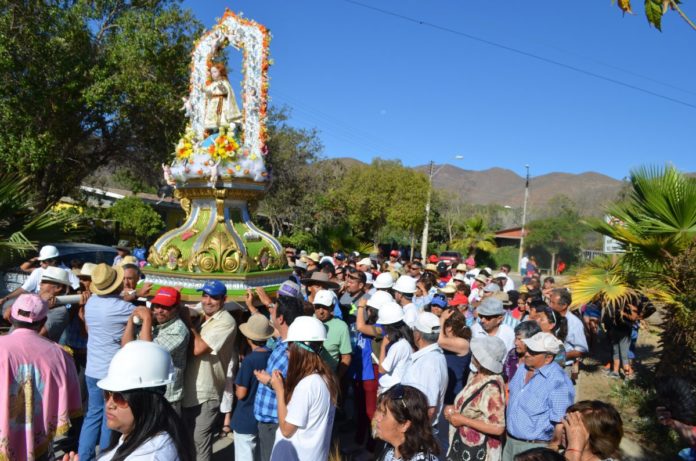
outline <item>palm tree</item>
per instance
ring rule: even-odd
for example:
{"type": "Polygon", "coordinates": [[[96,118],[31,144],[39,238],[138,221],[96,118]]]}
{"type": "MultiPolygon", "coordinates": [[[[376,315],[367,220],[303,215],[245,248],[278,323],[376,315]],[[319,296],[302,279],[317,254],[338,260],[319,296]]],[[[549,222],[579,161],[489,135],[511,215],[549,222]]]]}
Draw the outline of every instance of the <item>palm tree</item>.
{"type": "Polygon", "coordinates": [[[452,242],[452,247],[457,250],[466,252],[468,256],[475,256],[477,251],[484,251],[490,253],[494,253],[497,249],[495,241],[495,233],[488,228],[487,224],[482,216],[475,216],[465,221],[463,228],[462,237],[452,242]]]}
{"type": "Polygon", "coordinates": [[[19,259],[26,256],[28,252],[37,250],[37,243],[42,242],[53,242],[69,240],[81,235],[83,229],[79,224],[80,220],[76,215],[49,209],[39,211],[35,206],[34,195],[29,185],[28,178],[24,178],[11,174],[1,174],[0,179],[0,267],[6,267],[19,259]]]}
{"type": "Polygon", "coordinates": [[[660,368],[664,370],[681,370],[684,375],[695,373],[692,366],[696,361],[696,341],[692,335],[676,334],[674,332],[696,332],[696,298],[689,293],[695,290],[687,280],[690,276],[684,275],[696,273],[695,263],[689,255],[695,254],[696,222],[696,180],[685,176],[672,166],[641,168],[632,172],[630,179],[630,191],[625,199],[608,207],[607,213],[617,221],[616,226],[599,219],[587,221],[591,228],[620,242],[625,252],[613,261],[605,260],[591,264],[580,270],[570,283],[576,306],[591,301],[606,305],[624,301],[632,294],[643,294],[664,304],[663,355],[660,368]]]}

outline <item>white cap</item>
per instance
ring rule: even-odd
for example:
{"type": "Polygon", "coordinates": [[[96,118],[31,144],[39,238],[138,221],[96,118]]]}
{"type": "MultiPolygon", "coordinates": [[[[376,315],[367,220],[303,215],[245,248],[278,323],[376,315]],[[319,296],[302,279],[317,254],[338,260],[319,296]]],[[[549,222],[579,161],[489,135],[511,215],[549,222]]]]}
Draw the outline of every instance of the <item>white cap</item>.
{"type": "Polygon", "coordinates": [[[394,283],[394,279],[390,272],[385,272],[378,275],[373,285],[376,289],[388,289],[393,287],[394,283]]]}
{"type": "Polygon", "coordinates": [[[38,260],[43,261],[49,259],[54,259],[59,257],[59,251],[55,246],[51,245],[46,245],[41,248],[39,253],[38,260]]]}
{"type": "Polygon", "coordinates": [[[404,319],[404,314],[403,310],[401,306],[395,302],[391,301],[383,304],[379,309],[379,311],[377,323],[384,325],[388,325],[396,323],[404,319]]]}
{"type": "Polygon", "coordinates": [[[494,283],[489,283],[484,287],[483,291],[489,293],[497,293],[501,291],[499,285],[494,283]]]}
{"type": "Polygon", "coordinates": [[[96,383],[98,387],[105,390],[118,392],[122,391],[163,386],[172,383],[175,371],[170,354],[166,349],[154,342],[136,340],[128,343],[119,350],[113,357],[110,363],[107,376],[96,383]]]}
{"type": "Polygon", "coordinates": [[[288,333],[286,338],[286,342],[322,342],[326,340],[327,334],[327,328],[321,321],[313,317],[307,316],[300,316],[295,319],[288,329],[288,333]]]}
{"type": "Polygon", "coordinates": [[[327,255],[328,256],[324,256],[320,259],[319,264],[321,264],[327,261],[331,263],[331,264],[335,266],[335,261],[332,257],[327,255]]]}
{"type": "Polygon", "coordinates": [[[372,261],[368,258],[366,257],[357,262],[357,265],[366,265],[370,267],[372,266],[372,261]]]}
{"type": "Polygon", "coordinates": [[[71,284],[69,280],[68,272],[64,269],[58,267],[50,266],[45,268],[41,278],[41,282],[52,282],[61,284],[66,286],[70,286],[71,284]]]}
{"type": "Polygon", "coordinates": [[[296,259],[295,263],[295,267],[301,268],[306,270],[308,267],[307,263],[300,258],[301,259],[296,259]]]}
{"type": "Polygon", "coordinates": [[[418,314],[415,322],[414,329],[427,334],[435,333],[439,332],[440,324],[439,318],[434,314],[430,312],[422,312],[418,314]]]}
{"type": "Polygon", "coordinates": [[[555,355],[560,352],[563,347],[563,343],[550,333],[540,332],[531,337],[522,340],[529,350],[536,352],[543,352],[555,355]]]}
{"type": "Polygon", "coordinates": [[[393,298],[388,292],[384,291],[378,291],[373,294],[370,297],[367,301],[367,306],[375,308],[379,310],[385,304],[390,302],[394,302],[393,298]]]}
{"type": "Polygon", "coordinates": [[[316,304],[328,307],[333,307],[334,305],[335,295],[332,291],[328,290],[319,290],[316,294],[314,298],[313,304],[316,304]]]}
{"type": "Polygon", "coordinates": [[[503,272],[499,272],[501,273],[496,274],[494,278],[508,278],[508,275],[503,272]]]}
{"type": "Polygon", "coordinates": [[[417,282],[415,278],[405,275],[401,275],[398,280],[394,283],[393,288],[396,291],[407,294],[411,294],[415,293],[416,289],[416,284],[417,282]]]}

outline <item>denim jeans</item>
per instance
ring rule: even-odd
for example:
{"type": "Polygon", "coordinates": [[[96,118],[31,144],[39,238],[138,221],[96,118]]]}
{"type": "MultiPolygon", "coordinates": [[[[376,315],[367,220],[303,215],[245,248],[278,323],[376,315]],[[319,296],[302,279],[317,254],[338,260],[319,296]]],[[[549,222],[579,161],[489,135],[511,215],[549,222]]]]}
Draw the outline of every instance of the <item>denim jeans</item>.
{"type": "Polygon", "coordinates": [[[88,394],[88,405],[87,412],[84,418],[80,435],[78,452],[80,461],[91,461],[95,459],[95,450],[98,442],[102,450],[106,449],[110,443],[111,431],[106,425],[107,421],[104,410],[104,406],[103,391],[97,387],[98,379],[87,376],[85,377],[88,394]]]}

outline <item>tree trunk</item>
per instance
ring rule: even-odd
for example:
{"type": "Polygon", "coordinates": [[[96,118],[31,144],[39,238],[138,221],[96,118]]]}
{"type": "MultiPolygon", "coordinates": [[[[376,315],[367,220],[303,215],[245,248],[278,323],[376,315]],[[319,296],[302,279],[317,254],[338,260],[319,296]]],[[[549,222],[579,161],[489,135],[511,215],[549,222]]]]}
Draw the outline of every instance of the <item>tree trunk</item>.
{"type": "Polygon", "coordinates": [[[413,261],[414,252],[415,240],[415,233],[412,228],[411,234],[410,245],[410,256],[409,261],[413,261]]]}
{"type": "Polygon", "coordinates": [[[556,254],[554,251],[551,255],[552,257],[551,262],[550,275],[554,276],[555,274],[555,264],[556,254]]]}

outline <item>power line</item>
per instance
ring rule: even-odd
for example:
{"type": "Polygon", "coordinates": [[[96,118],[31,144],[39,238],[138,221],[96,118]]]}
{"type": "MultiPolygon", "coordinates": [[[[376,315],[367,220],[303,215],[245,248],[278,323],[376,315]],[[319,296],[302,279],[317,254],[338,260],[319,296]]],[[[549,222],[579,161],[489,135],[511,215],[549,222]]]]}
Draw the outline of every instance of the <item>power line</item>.
{"type": "Polygon", "coordinates": [[[491,46],[557,66],[585,75],[621,86],[691,108],[696,110],[696,105],[631,84],[587,70],[516,48],[479,37],[460,31],[391,11],[369,5],[353,0],[342,0],[345,2],[351,4],[386,15],[398,18],[419,25],[428,27],[459,36],[491,46]]]}

